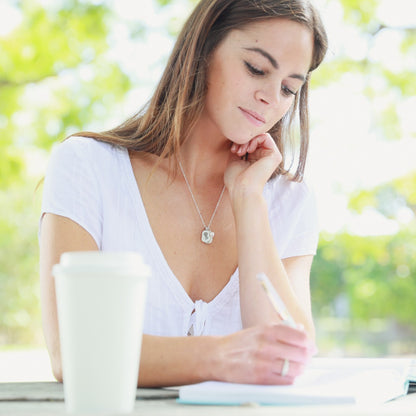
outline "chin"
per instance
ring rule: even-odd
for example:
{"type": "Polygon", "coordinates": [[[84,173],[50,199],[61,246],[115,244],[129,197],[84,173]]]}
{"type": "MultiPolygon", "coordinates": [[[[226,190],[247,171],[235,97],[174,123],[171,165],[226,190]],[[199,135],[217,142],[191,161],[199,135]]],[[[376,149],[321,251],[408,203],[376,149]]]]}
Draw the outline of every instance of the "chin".
{"type": "Polygon", "coordinates": [[[247,131],[243,133],[235,133],[235,132],[225,136],[232,142],[239,145],[245,144],[247,143],[255,137],[263,133],[261,132],[257,132],[247,131]]]}

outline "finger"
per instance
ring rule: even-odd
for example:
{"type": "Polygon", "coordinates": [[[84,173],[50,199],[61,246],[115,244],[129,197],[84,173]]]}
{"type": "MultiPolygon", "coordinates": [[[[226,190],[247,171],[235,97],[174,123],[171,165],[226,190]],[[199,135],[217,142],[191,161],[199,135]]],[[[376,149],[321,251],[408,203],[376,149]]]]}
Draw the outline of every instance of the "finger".
{"type": "Polygon", "coordinates": [[[261,160],[259,159],[269,160],[272,162],[273,166],[277,167],[282,161],[282,156],[276,144],[272,138],[269,134],[263,134],[253,139],[249,144],[248,150],[252,160],[261,160]]]}
{"type": "Polygon", "coordinates": [[[297,377],[304,373],[306,366],[302,364],[288,360],[280,359],[269,365],[266,375],[264,373],[264,384],[278,384],[285,385],[292,384],[297,377]]]}
{"type": "Polygon", "coordinates": [[[268,341],[277,342],[283,342],[287,344],[302,347],[308,347],[311,342],[305,330],[294,328],[282,323],[277,324],[269,325],[262,328],[262,332],[264,336],[268,341]]]}
{"type": "Polygon", "coordinates": [[[240,149],[241,145],[234,143],[233,143],[230,149],[232,153],[237,154],[238,154],[238,153],[240,149]]]}
{"type": "Polygon", "coordinates": [[[256,136],[247,143],[239,145],[234,143],[231,148],[232,152],[240,153],[244,153],[248,152],[251,153],[255,151],[259,147],[263,147],[268,149],[272,149],[276,144],[270,135],[271,134],[266,133],[256,136]]]}
{"type": "Polygon", "coordinates": [[[297,328],[293,328],[287,325],[281,323],[276,325],[271,325],[269,334],[275,337],[276,340],[292,345],[306,348],[311,349],[315,348],[315,344],[309,337],[307,333],[304,329],[297,328]]]}
{"type": "Polygon", "coordinates": [[[284,360],[280,360],[273,363],[266,361],[260,362],[252,368],[252,378],[249,382],[251,383],[267,385],[288,385],[293,384],[294,380],[298,375],[302,374],[303,370],[299,365],[295,364],[289,363],[288,371],[282,375],[282,371],[284,364],[284,360]]]}
{"type": "Polygon", "coordinates": [[[251,141],[250,141],[249,145],[247,149],[248,153],[253,153],[257,148],[259,144],[259,142],[255,139],[251,141]]]}
{"type": "MultiPolygon", "coordinates": [[[[267,138],[265,134],[261,134],[263,135],[259,135],[250,140],[247,147],[247,151],[250,153],[252,153],[258,149],[259,147],[264,148],[263,143],[265,143],[267,142],[267,138]]],[[[266,148],[268,147],[267,145],[266,148]]]]}
{"type": "Polygon", "coordinates": [[[245,145],[241,145],[234,143],[231,147],[230,149],[232,153],[239,154],[240,154],[242,150],[242,146],[243,146],[245,145]]]}
{"type": "Polygon", "coordinates": [[[294,378],[302,374],[305,370],[306,366],[300,363],[286,359],[278,359],[275,364],[272,371],[276,374],[282,377],[294,378]]]}
{"type": "Polygon", "coordinates": [[[240,145],[237,151],[237,153],[240,157],[241,156],[247,153],[247,149],[249,145],[247,142],[246,144],[244,144],[240,145]]]}
{"type": "Polygon", "coordinates": [[[312,352],[309,348],[296,347],[288,344],[282,343],[276,343],[273,353],[277,359],[287,359],[293,362],[300,364],[305,365],[309,363],[312,357],[312,352]]]}
{"type": "Polygon", "coordinates": [[[287,359],[302,365],[306,365],[310,361],[312,357],[312,352],[309,348],[295,346],[285,343],[281,341],[272,341],[274,342],[262,343],[258,350],[257,356],[262,359],[274,361],[278,360],[287,359]]]}
{"type": "Polygon", "coordinates": [[[312,356],[316,354],[318,350],[314,341],[310,339],[307,333],[303,330],[292,328],[282,324],[278,324],[273,326],[268,334],[271,338],[270,339],[275,345],[279,345],[283,355],[280,356],[286,357],[286,354],[291,354],[289,358],[300,362],[309,361],[312,356]]]}
{"type": "Polygon", "coordinates": [[[252,140],[256,142],[257,146],[258,147],[262,147],[268,149],[276,149],[277,151],[277,146],[271,135],[269,133],[265,133],[259,135],[252,139],[252,140]]]}

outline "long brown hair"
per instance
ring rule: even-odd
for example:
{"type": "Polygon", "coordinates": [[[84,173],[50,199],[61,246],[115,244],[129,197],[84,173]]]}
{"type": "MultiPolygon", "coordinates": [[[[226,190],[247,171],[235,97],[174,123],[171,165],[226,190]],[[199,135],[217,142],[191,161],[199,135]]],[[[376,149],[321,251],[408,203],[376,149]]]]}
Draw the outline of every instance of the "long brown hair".
{"type": "MultiPolygon", "coordinates": [[[[282,18],[301,23],[311,30],[314,42],[311,66],[309,72],[313,71],[323,60],[327,47],[327,36],[318,13],[308,0],[201,0],[185,23],[179,35],[162,77],[152,98],[138,113],[117,127],[100,133],[84,132],[76,134],[121,146],[133,150],[151,153],[162,157],[173,156],[177,158],[180,146],[189,135],[202,112],[205,100],[207,71],[210,55],[231,30],[239,29],[251,23],[270,18],[282,18]]],[[[307,79],[298,93],[290,110],[269,132],[272,136],[283,156],[283,161],[274,174],[288,174],[284,167],[287,154],[287,147],[290,143],[290,130],[298,112],[300,139],[299,159],[296,171],[291,180],[302,181],[309,141],[308,99],[309,73],[307,79]]]]}

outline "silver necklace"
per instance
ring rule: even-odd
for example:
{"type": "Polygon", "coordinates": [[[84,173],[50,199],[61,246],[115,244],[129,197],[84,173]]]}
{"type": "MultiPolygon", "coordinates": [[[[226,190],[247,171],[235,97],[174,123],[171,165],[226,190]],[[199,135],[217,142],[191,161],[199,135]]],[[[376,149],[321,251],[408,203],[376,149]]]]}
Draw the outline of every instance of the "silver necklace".
{"type": "Polygon", "coordinates": [[[225,183],[220,195],[213,213],[207,226],[203,218],[200,210],[193,193],[182,166],[181,162],[179,160],[179,165],[187,186],[190,193],[196,209],[198,213],[204,228],[201,234],[201,241],[206,244],[212,244],[213,240],[215,234],[210,228],[218,208],[224,193],[225,189],[225,183]]]}

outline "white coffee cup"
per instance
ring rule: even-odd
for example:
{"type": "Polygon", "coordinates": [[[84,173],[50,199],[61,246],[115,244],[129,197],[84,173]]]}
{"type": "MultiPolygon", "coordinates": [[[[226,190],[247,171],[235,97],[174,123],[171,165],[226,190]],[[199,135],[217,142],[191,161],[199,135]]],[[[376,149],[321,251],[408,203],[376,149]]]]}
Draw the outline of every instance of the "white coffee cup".
{"type": "Polygon", "coordinates": [[[136,394],[138,375],[147,280],[150,275],[150,270],[138,253],[126,252],[109,252],[92,251],[88,252],[70,252],[62,254],[59,264],[53,266],[53,274],[55,278],[65,399],[66,410],[70,413],[128,413],[133,410],[136,394]]]}

